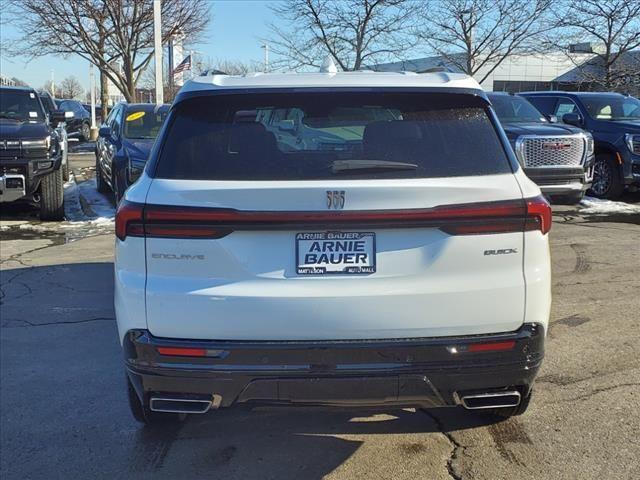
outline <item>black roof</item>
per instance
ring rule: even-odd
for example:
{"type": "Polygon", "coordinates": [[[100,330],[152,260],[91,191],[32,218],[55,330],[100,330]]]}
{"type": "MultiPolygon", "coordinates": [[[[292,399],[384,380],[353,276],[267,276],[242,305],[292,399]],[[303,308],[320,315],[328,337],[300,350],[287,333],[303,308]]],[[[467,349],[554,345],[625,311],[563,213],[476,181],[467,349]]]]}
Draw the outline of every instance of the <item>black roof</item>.
{"type": "Polygon", "coordinates": [[[25,86],[8,86],[2,85],[0,88],[5,89],[18,91],[31,92],[35,92],[35,89],[31,87],[25,86]]]}

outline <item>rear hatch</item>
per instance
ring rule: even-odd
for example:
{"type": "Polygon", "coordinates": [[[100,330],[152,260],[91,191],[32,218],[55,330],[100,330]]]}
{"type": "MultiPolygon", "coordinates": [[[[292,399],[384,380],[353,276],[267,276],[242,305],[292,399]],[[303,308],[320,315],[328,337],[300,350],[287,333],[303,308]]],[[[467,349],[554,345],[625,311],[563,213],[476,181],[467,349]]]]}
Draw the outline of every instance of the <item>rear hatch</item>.
{"type": "Polygon", "coordinates": [[[153,177],[144,208],[147,271],[146,302],[148,328],[153,335],[174,338],[257,340],[387,339],[504,332],[517,329],[523,323],[525,292],[522,264],[526,206],[512,168],[482,99],[469,94],[299,92],[213,96],[187,100],[173,107],[160,157],[150,168],[153,177]]]}

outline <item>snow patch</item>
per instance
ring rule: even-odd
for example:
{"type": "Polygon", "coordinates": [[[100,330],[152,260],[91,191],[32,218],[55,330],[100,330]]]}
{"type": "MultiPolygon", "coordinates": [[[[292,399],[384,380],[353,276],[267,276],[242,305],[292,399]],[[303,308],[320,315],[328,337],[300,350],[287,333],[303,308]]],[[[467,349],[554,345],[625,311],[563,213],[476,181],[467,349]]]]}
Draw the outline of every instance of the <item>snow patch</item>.
{"type": "Polygon", "coordinates": [[[585,197],[581,202],[582,209],[580,209],[580,213],[589,214],[640,214],[640,204],[632,204],[591,197],[585,197]]]}

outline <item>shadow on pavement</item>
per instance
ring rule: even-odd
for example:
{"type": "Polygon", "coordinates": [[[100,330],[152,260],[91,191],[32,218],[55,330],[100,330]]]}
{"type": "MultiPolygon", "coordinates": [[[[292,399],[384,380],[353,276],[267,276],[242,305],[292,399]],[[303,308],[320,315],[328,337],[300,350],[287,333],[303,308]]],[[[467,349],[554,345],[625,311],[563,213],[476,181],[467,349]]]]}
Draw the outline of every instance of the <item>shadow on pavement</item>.
{"type": "MultiPolygon", "coordinates": [[[[380,441],[382,458],[429,458],[439,454],[426,447],[430,432],[440,432],[443,425],[448,429],[459,430],[490,424],[496,420],[457,409],[433,410],[428,412],[392,409],[366,410],[301,407],[239,407],[191,417],[177,426],[146,428],[136,423],[128,410],[122,355],[117,336],[113,310],[113,265],[109,263],[80,263],[6,270],[0,272],[2,292],[0,342],[2,451],[0,474],[3,478],[225,478],[292,478],[319,479],[340,467],[366,443],[380,441]]],[[[448,452],[448,444],[431,440],[448,452]]]]}

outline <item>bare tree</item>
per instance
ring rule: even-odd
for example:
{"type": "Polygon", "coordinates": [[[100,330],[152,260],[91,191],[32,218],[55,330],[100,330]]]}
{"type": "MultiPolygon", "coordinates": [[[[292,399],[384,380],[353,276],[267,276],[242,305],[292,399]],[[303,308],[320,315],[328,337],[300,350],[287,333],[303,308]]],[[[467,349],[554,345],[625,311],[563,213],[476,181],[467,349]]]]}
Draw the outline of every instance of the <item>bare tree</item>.
{"type": "Polygon", "coordinates": [[[417,37],[436,54],[443,57],[444,63],[477,78],[479,82],[484,81],[507,57],[529,53],[539,50],[539,36],[553,27],[555,23],[547,17],[553,4],[552,0],[533,0],[526,2],[519,0],[440,0],[425,2],[421,12],[421,21],[416,30],[417,37]]]}
{"type": "Polygon", "coordinates": [[[223,72],[230,75],[243,75],[254,72],[259,72],[263,71],[264,67],[263,63],[253,61],[245,62],[246,61],[223,59],[218,59],[216,60],[203,63],[199,66],[200,72],[198,73],[203,73],[215,71],[223,72]]]}
{"type": "Polygon", "coordinates": [[[271,37],[263,40],[270,45],[272,52],[282,60],[273,64],[274,68],[283,67],[294,69],[306,67],[319,67],[327,56],[331,56],[337,65],[344,71],[357,70],[367,65],[397,57],[411,47],[411,36],[406,33],[416,11],[418,3],[407,0],[345,0],[340,2],[332,0],[288,0],[275,3],[270,7],[281,22],[270,25],[271,37]]]}
{"type": "Polygon", "coordinates": [[[60,94],[62,98],[70,99],[79,98],[83,95],[84,90],[78,80],[73,76],[67,76],[60,84],[60,94]]]}
{"type": "Polygon", "coordinates": [[[61,98],[61,91],[59,85],[54,84],[49,80],[45,82],[41,88],[42,91],[46,91],[47,92],[54,98],[61,98]],[[55,90],[54,92],[54,88],[55,86],[55,90]]]}
{"type": "MultiPolygon", "coordinates": [[[[101,87],[105,92],[107,79],[114,83],[128,101],[134,101],[136,84],[153,57],[153,0],[11,0],[14,10],[20,12],[18,24],[23,34],[20,41],[21,53],[33,58],[51,54],[66,56],[76,54],[97,66],[101,73],[101,87]]],[[[188,39],[193,39],[202,33],[209,21],[209,3],[205,0],[162,0],[162,37],[164,42],[179,32],[188,39]]]]}
{"type": "Polygon", "coordinates": [[[547,36],[552,44],[565,50],[577,66],[577,82],[591,84],[609,90],[625,90],[629,88],[640,88],[640,51],[635,50],[640,48],[640,0],[567,0],[563,3],[567,13],[562,20],[562,35],[547,36]],[[567,43],[573,42],[593,42],[593,49],[588,49],[594,56],[588,61],[584,62],[584,55],[569,51],[567,43]]]}

